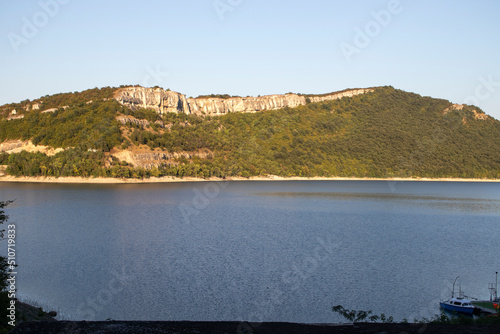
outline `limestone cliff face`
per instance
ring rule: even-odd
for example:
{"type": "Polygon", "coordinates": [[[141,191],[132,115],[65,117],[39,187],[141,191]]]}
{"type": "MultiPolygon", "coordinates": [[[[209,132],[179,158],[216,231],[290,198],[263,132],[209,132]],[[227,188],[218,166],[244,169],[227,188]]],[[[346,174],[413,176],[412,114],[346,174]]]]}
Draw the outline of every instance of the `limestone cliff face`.
{"type": "Polygon", "coordinates": [[[191,159],[196,156],[202,159],[206,159],[213,156],[213,153],[207,151],[189,152],[184,151],[178,152],[159,151],[143,150],[140,149],[136,150],[120,150],[112,153],[113,156],[130,164],[135,167],[150,169],[154,167],[161,167],[162,165],[171,166],[177,166],[180,164],[177,159],[182,157],[186,159],[191,159]]]}
{"type": "Polygon", "coordinates": [[[338,99],[344,97],[351,97],[360,94],[368,93],[373,91],[373,89],[359,89],[347,90],[342,92],[312,96],[304,96],[295,94],[275,95],[270,95],[258,97],[233,97],[225,99],[221,98],[192,98],[186,99],[185,95],[168,90],[164,90],[160,88],[146,88],[137,86],[133,87],[120,88],[115,95],[115,99],[120,103],[132,109],[145,108],[152,109],[161,114],[169,112],[202,115],[220,115],[234,112],[253,113],[266,110],[274,110],[289,107],[291,108],[306,104],[308,99],[312,102],[318,102],[338,99]]]}
{"type": "Polygon", "coordinates": [[[249,113],[253,113],[266,110],[272,110],[288,107],[292,108],[305,104],[305,97],[294,94],[288,94],[284,95],[271,95],[259,97],[236,97],[224,99],[220,98],[192,98],[187,100],[192,114],[218,115],[235,112],[249,113]]]}
{"type": "Polygon", "coordinates": [[[176,113],[182,112],[189,113],[189,107],[185,95],[168,90],[164,90],[159,88],[129,87],[118,90],[114,97],[118,102],[132,109],[145,108],[156,110],[160,114],[171,112],[176,113]]]}
{"type": "Polygon", "coordinates": [[[31,140],[26,141],[18,140],[8,140],[0,143],[0,153],[4,152],[9,154],[13,154],[23,152],[21,151],[34,152],[32,153],[39,152],[44,153],[49,156],[51,156],[63,151],[63,148],[53,148],[48,146],[40,145],[34,145],[31,140]]]}
{"type": "MultiPolygon", "coordinates": [[[[129,124],[133,124],[142,126],[144,127],[152,125],[150,124],[152,123],[147,120],[143,119],[138,119],[132,116],[117,116],[116,119],[119,122],[124,125],[129,124]]],[[[154,124],[158,124],[161,128],[165,127],[163,122],[159,120],[158,120],[154,122],[154,124]]]]}
{"type": "Polygon", "coordinates": [[[368,88],[366,89],[357,89],[347,90],[340,92],[330,94],[326,94],[317,96],[311,96],[309,97],[312,103],[313,102],[318,102],[339,99],[345,97],[352,97],[356,95],[368,93],[374,91],[374,89],[368,88]]]}

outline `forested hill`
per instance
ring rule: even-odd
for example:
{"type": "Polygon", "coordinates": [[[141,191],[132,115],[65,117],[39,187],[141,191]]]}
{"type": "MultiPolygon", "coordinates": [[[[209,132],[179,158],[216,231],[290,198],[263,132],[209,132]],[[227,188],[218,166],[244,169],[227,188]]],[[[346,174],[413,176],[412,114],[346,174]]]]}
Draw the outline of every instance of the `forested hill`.
{"type": "Polygon", "coordinates": [[[448,101],[426,97],[388,87],[381,87],[364,94],[290,108],[252,113],[234,113],[218,116],[199,116],[169,113],[162,115],[146,109],[131,110],[112,99],[115,89],[107,88],[44,97],[44,108],[53,108],[50,113],[24,108],[30,101],[0,107],[3,119],[0,123],[0,147],[5,153],[0,154],[0,163],[8,174],[29,176],[142,177],[170,175],[174,176],[215,177],[274,175],[286,176],[406,177],[500,178],[500,121],[486,115],[477,106],[455,105],[448,101]],[[22,117],[9,113],[13,108],[23,108],[22,117]]]}

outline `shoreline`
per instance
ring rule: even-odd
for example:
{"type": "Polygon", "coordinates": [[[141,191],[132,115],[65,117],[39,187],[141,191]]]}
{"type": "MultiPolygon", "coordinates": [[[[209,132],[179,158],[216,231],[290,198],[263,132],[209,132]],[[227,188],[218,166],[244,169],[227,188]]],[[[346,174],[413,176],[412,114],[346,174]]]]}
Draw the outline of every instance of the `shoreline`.
{"type": "Polygon", "coordinates": [[[484,179],[462,178],[370,178],[340,177],[290,177],[268,176],[262,176],[246,178],[242,177],[229,177],[225,179],[213,177],[207,179],[190,177],[182,178],[169,176],[161,177],[154,177],[142,179],[109,178],[59,177],[17,177],[8,175],[0,176],[0,182],[35,183],[49,183],[72,184],[137,184],[160,183],[198,182],[242,181],[375,181],[398,182],[408,182],[406,181],[418,182],[500,182],[500,179],[484,179]]]}

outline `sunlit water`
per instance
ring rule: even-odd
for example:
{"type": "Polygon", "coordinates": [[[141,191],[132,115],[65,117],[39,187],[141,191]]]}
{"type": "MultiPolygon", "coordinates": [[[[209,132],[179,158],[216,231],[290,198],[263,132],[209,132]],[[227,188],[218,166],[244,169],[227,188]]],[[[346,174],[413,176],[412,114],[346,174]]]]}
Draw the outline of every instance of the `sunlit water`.
{"type": "MultiPolygon", "coordinates": [[[[282,181],[274,182],[191,183],[173,184],[105,185],[0,184],[0,200],[16,199],[7,211],[17,231],[18,288],[21,298],[57,309],[65,318],[95,320],[237,320],[306,322],[310,323],[337,322],[343,320],[331,311],[332,306],[340,304],[349,309],[362,309],[411,320],[439,314],[439,300],[450,297],[453,280],[457,275],[465,295],[489,300],[488,283],[495,281],[494,273],[500,269],[500,183],[347,181],[282,181]]],[[[3,255],[7,247],[5,241],[0,244],[3,255]]]]}

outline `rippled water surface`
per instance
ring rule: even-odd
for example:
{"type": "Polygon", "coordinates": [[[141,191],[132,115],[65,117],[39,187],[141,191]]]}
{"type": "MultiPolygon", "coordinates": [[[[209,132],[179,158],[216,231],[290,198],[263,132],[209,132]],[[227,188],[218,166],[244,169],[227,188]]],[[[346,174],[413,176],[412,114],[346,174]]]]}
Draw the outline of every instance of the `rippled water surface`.
{"type": "Polygon", "coordinates": [[[460,275],[459,281],[466,295],[489,299],[488,284],[500,268],[498,249],[500,238],[500,183],[348,181],[277,181],[273,182],[189,183],[172,184],[100,185],[0,184],[0,200],[15,199],[15,203],[8,208],[11,223],[16,223],[19,292],[22,298],[55,308],[66,318],[96,320],[230,320],[313,322],[337,322],[342,320],[330,310],[335,305],[393,315],[396,319],[429,317],[439,312],[438,300],[449,297],[454,277],[460,275]]]}

